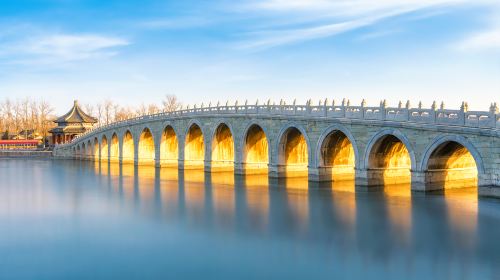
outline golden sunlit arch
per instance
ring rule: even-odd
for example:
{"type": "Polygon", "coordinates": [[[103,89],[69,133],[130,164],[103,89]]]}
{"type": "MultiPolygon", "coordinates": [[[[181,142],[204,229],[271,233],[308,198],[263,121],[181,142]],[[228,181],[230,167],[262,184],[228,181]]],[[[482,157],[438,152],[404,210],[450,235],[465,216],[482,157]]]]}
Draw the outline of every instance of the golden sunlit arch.
{"type": "Polygon", "coordinates": [[[150,129],[146,127],[146,128],[143,129],[141,134],[139,138],[138,147],[138,163],[142,165],[154,165],[155,163],[155,146],[154,137],[150,129]]]}
{"type": "Polygon", "coordinates": [[[110,159],[109,157],[110,162],[118,162],[119,160],[119,142],[118,135],[115,133],[114,132],[111,139],[110,148],[110,159]]]}
{"type": "Polygon", "coordinates": [[[317,153],[317,164],[319,171],[320,180],[354,180],[356,161],[358,158],[358,150],[354,138],[348,130],[339,125],[334,125],[325,130],[318,142],[317,153]]]}
{"type": "Polygon", "coordinates": [[[162,138],[160,146],[160,154],[161,166],[171,166],[173,167],[178,165],[178,157],[179,153],[178,148],[178,139],[177,134],[174,129],[171,125],[167,125],[163,131],[162,138]]]}
{"type": "Polygon", "coordinates": [[[234,166],[234,140],[232,131],[230,127],[225,123],[220,122],[216,127],[213,134],[211,143],[212,147],[211,152],[211,166],[213,170],[233,170],[234,166]]]}
{"type": "Polygon", "coordinates": [[[100,146],[98,138],[96,138],[98,137],[94,138],[93,147],[93,156],[95,161],[99,161],[100,159],[100,146]]]}
{"type": "Polygon", "coordinates": [[[246,131],[244,136],[243,155],[243,161],[246,174],[264,174],[268,172],[269,156],[269,141],[265,132],[261,126],[257,124],[251,124],[246,131]]]}
{"type": "Polygon", "coordinates": [[[135,147],[134,140],[133,136],[131,132],[127,130],[123,136],[122,145],[122,162],[125,163],[134,163],[135,151],[135,147]]]}
{"type": "Polygon", "coordinates": [[[383,130],[374,135],[368,143],[367,149],[365,153],[365,165],[369,173],[368,177],[370,185],[397,185],[401,184],[408,185],[411,181],[411,171],[415,166],[415,158],[412,146],[406,136],[396,130],[389,129],[383,130]]]}
{"type": "Polygon", "coordinates": [[[308,175],[309,146],[307,137],[304,130],[298,126],[287,126],[280,134],[277,151],[278,151],[278,164],[285,169],[279,172],[285,172],[286,177],[303,177],[308,175]]]}
{"type": "Polygon", "coordinates": [[[108,154],[109,150],[107,137],[104,135],[103,135],[101,140],[100,151],[100,156],[101,154],[100,160],[103,161],[107,161],[108,159],[108,154]]]}
{"type": "Polygon", "coordinates": [[[477,187],[478,181],[478,175],[484,172],[481,156],[473,145],[464,138],[459,136],[446,135],[438,138],[426,149],[422,163],[421,170],[425,171],[426,183],[437,189],[448,189],[462,187],[477,187]]]}
{"type": "Polygon", "coordinates": [[[200,125],[196,123],[192,123],[189,127],[185,137],[184,160],[184,168],[204,168],[205,146],[204,135],[200,125]]]}

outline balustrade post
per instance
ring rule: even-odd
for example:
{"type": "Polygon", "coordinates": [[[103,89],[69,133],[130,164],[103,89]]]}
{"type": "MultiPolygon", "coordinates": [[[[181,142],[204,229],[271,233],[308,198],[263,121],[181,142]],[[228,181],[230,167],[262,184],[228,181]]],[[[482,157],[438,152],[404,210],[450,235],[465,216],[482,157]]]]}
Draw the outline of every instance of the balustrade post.
{"type": "Polygon", "coordinates": [[[327,117],[328,108],[327,107],[328,100],[329,99],[325,98],[323,106],[324,113],[324,117],[327,117]]]}
{"type": "Polygon", "coordinates": [[[468,106],[466,102],[462,102],[460,109],[459,118],[461,124],[465,126],[466,122],[466,115],[465,117],[468,107],[468,106]]]}
{"type": "Polygon", "coordinates": [[[406,110],[406,120],[409,121],[410,121],[411,113],[410,114],[411,105],[409,100],[408,99],[405,106],[406,110]]]}
{"type": "Polygon", "coordinates": [[[342,111],[342,115],[345,119],[346,116],[346,112],[345,103],[346,102],[345,97],[342,101],[341,108],[342,111]]]}
{"type": "Polygon", "coordinates": [[[499,113],[499,109],[496,102],[495,102],[491,104],[490,109],[490,115],[489,117],[490,121],[489,125],[494,128],[496,127],[497,119],[497,114],[499,113]]]}
{"type": "Polygon", "coordinates": [[[362,99],[361,106],[361,119],[364,119],[365,117],[365,111],[366,103],[365,99],[362,99]]]}
{"type": "Polygon", "coordinates": [[[385,99],[380,102],[380,119],[382,120],[386,120],[386,114],[387,102],[385,99]]]}
{"type": "Polygon", "coordinates": [[[436,101],[433,101],[432,106],[431,104],[432,114],[432,119],[433,123],[436,123],[437,117],[437,106],[436,101]]]}

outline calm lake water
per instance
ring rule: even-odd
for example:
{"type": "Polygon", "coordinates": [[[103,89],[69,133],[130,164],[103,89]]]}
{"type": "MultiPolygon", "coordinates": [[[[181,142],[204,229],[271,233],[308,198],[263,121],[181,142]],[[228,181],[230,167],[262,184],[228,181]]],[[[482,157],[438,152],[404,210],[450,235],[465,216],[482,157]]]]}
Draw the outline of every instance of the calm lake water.
{"type": "Polygon", "coordinates": [[[192,171],[180,173],[175,170],[113,165],[100,166],[91,162],[1,159],[0,164],[0,279],[291,279],[378,279],[493,279],[500,277],[500,200],[477,198],[476,189],[463,189],[430,194],[411,193],[406,185],[371,191],[355,190],[353,184],[308,185],[307,180],[297,179],[284,181],[268,180],[266,176],[238,177],[225,173],[211,175],[192,171]]]}

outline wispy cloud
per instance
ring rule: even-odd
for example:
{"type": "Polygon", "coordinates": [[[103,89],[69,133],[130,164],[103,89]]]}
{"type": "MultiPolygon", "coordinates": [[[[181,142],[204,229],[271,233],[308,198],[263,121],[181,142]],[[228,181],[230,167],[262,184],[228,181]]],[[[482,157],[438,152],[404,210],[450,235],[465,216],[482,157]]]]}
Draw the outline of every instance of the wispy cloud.
{"type": "Polygon", "coordinates": [[[465,51],[494,50],[500,50],[500,27],[493,29],[483,32],[473,34],[459,42],[455,47],[459,50],[465,51]]]}
{"type": "Polygon", "coordinates": [[[8,34],[0,42],[0,61],[8,61],[9,63],[32,64],[51,64],[66,63],[76,61],[113,56],[117,54],[116,48],[125,46],[131,44],[128,40],[118,37],[99,34],[83,34],[55,33],[42,34],[38,32],[34,33],[28,33],[24,36],[8,34]]]}
{"type": "Polygon", "coordinates": [[[212,21],[202,17],[187,17],[183,18],[163,18],[146,20],[138,23],[138,27],[148,29],[186,29],[196,27],[205,26],[211,23],[212,21]]]}
{"type": "Polygon", "coordinates": [[[120,38],[108,36],[90,34],[88,35],[58,34],[40,38],[32,43],[32,45],[25,48],[25,52],[37,55],[47,56],[67,61],[79,60],[97,57],[107,56],[117,54],[110,49],[131,44],[127,40],[120,38]]]}
{"type": "Polygon", "coordinates": [[[394,0],[382,0],[378,1],[364,0],[341,0],[337,1],[319,0],[268,0],[249,3],[243,6],[245,10],[261,12],[263,16],[273,18],[279,17],[283,20],[278,26],[271,23],[260,31],[246,33],[246,40],[237,46],[244,49],[264,49],[289,44],[333,36],[376,24],[389,18],[422,11],[428,13],[433,9],[440,9],[464,5],[488,5],[495,2],[488,0],[479,0],[474,2],[465,0],[408,0],[404,1],[394,0]]]}

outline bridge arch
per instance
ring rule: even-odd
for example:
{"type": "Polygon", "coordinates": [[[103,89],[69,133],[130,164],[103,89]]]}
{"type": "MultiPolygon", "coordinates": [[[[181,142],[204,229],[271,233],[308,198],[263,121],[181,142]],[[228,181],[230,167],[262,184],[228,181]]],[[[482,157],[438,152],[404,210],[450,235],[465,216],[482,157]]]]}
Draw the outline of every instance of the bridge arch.
{"type": "Polygon", "coordinates": [[[100,160],[103,161],[108,161],[108,154],[109,150],[108,141],[106,135],[102,135],[100,149],[100,160]]]}
{"type": "Polygon", "coordinates": [[[425,174],[425,179],[427,184],[431,184],[435,188],[445,188],[466,187],[477,186],[478,180],[478,174],[485,174],[484,166],[482,157],[473,144],[467,138],[457,135],[443,135],[435,138],[426,148],[421,163],[420,168],[425,174]]]}
{"type": "Polygon", "coordinates": [[[92,160],[93,156],[94,152],[93,154],[93,150],[92,141],[90,140],[88,140],[87,145],[87,158],[88,160],[92,160]]]}
{"type": "Polygon", "coordinates": [[[370,185],[381,185],[404,184],[411,183],[411,171],[416,169],[416,165],[415,154],[413,146],[407,137],[397,129],[383,129],[372,136],[369,141],[365,151],[364,160],[364,168],[369,172],[368,179],[370,185]]]}
{"type": "Polygon", "coordinates": [[[83,142],[80,144],[81,148],[80,159],[82,160],[86,159],[87,152],[86,151],[86,146],[85,142],[83,142]]]}
{"type": "Polygon", "coordinates": [[[173,125],[169,123],[169,124],[165,125],[162,134],[160,145],[160,162],[161,166],[177,166],[179,157],[179,146],[178,135],[173,125]]]}
{"type": "Polygon", "coordinates": [[[138,145],[137,156],[138,163],[142,165],[155,165],[155,145],[153,131],[147,126],[142,129],[140,133],[137,145],[138,145]]]}
{"type": "Polygon", "coordinates": [[[184,143],[184,168],[204,168],[205,152],[205,140],[204,138],[205,134],[200,123],[194,120],[192,120],[187,128],[185,135],[184,143]]]}
{"type": "Polygon", "coordinates": [[[118,134],[115,132],[113,132],[110,143],[109,152],[110,156],[109,161],[112,162],[118,162],[119,160],[119,141],[118,134]]]}
{"type": "Polygon", "coordinates": [[[234,170],[235,154],[235,145],[233,129],[229,123],[224,121],[218,121],[213,130],[211,140],[210,142],[211,146],[211,166],[213,170],[234,170]]]}
{"type": "Polygon", "coordinates": [[[93,141],[93,158],[95,161],[99,161],[100,159],[100,145],[98,137],[95,137],[93,141]]]}
{"type": "Polygon", "coordinates": [[[241,143],[242,162],[244,166],[245,173],[249,174],[256,173],[267,173],[271,155],[271,146],[266,127],[256,122],[251,122],[246,127],[243,134],[241,136],[239,143],[241,143]]]}
{"type": "Polygon", "coordinates": [[[73,147],[73,152],[76,158],[80,159],[82,156],[82,149],[80,145],[79,145],[75,147],[77,148],[76,149],[74,148],[73,147]]]}
{"type": "Polygon", "coordinates": [[[132,133],[130,130],[126,130],[123,135],[122,137],[122,141],[121,158],[123,163],[134,163],[135,157],[135,147],[134,138],[132,133]]]}
{"type": "Polygon", "coordinates": [[[354,180],[355,174],[355,167],[360,166],[359,162],[360,160],[358,147],[355,138],[349,130],[340,124],[334,124],[325,129],[320,136],[316,148],[316,155],[314,159],[315,166],[319,168],[321,180],[354,180]]]}
{"type": "Polygon", "coordinates": [[[307,176],[308,172],[310,149],[310,141],[304,128],[296,123],[289,123],[282,127],[278,135],[278,139],[276,148],[278,164],[280,167],[280,173],[285,172],[286,176],[288,177],[307,176]]]}

